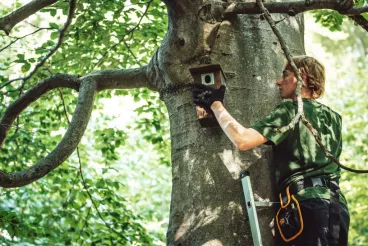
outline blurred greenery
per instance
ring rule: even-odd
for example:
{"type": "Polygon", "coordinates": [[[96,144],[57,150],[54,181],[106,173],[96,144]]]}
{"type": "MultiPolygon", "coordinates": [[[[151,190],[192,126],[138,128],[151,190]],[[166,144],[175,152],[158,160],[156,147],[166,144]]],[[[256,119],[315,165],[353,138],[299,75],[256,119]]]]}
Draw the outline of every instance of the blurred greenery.
{"type": "MultiPolygon", "coordinates": [[[[321,58],[327,69],[327,83],[325,96],[322,101],[342,115],[343,123],[343,151],[340,159],[343,164],[356,169],[368,169],[368,103],[367,99],[368,93],[368,33],[360,27],[353,24],[349,21],[345,21],[340,27],[341,31],[332,33],[324,28],[317,28],[313,27],[307,28],[308,35],[312,36],[306,44],[307,53],[314,55],[318,58],[321,58]]],[[[368,222],[366,219],[368,212],[368,193],[366,188],[367,174],[356,174],[342,170],[341,188],[347,199],[351,217],[351,221],[349,235],[349,245],[368,245],[368,222]]]]}
{"type": "MultiPolygon", "coordinates": [[[[98,94],[91,121],[78,149],[65,163],[45,177],[30,185],[15,189],[0,189],[0,245],[165,245],[165,234],[168,223],[171,186],[169,121],[166,108],[155,93],[145,89],[108,91],[98,94]]],[[[79,2],[75,18],[63,45],[33,77],[25,83],[25,90],[54,73],[85,74],[98,70],[132,68],[147,63],[162,40],[167,27],[166,9],[159,0],[149,2],[109,0],[103,2],[88,0],[79,2]]],[[[332,12],[317,11],[313,13],[315,20],[331,30],[340,30],[338,37],[324,29],[315,28],[321,32],[307,33],[313,41],[305,45],[318,57],[324,54],[324,61],[330,72],[329,82],[333,84],[328,88],[324,102],[343,115],[344,129],[344,150],[342,159],[347,165],[357,168],[367,168],[368,133],[367,91],[368,38],[364,31],[332,12]]],[[[52,91],[25,110],[10,132],[0,153],[1,169],[7,171],[20,170],[37,162],[57,145],[69,125],[66,115],[71,119],[76,102],[77,92],[63,89],[52,91]]],[[[54,5],[45,9],[15,27],[9,38],[0,33],[0,49],[20,37],[38,30],[38,27],[48,28],[19,40],[0,53],[0,83],[28,74],[56,42],[58,35],[57,29],[62,26],[66,19],[68,3],[60,0],[54,5]]],[[[365,187],[366,176],[342,172],[342,186],[349,203],[351,215],[350,245],[368,245],[368,222],[364,219],[368,213],[367,194],[365,187]]],[[[1,89],[0,116],[8,105],[18,97],[21,80],[1,89]]],[[[0,2],[0,17],[21,5],[26,1],[14,1],[10,3],[0,2]]]]}

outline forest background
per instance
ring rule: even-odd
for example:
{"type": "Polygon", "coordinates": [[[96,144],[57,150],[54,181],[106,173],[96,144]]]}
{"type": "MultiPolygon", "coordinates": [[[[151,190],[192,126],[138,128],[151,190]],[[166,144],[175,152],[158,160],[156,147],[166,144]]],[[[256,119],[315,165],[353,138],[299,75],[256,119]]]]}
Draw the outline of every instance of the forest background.
{"type": "MultiPolygon", "coordinates": [[[[169,125],[167,111],[157,94],[146,89],[118,90],[98,93],[90,123],[77,151],[63,164],[44,178],[24,187],[13,189],[0,189],[0,245],[75,245],[106,244],[117,239],[123,245],[165,245],[165,234],[168,224],[171,188],[170,146],[169,125]]],[[[167,26],[166,8],[158,1],[151,1],[147,5],[132,0],[119,7],[115,1],[110,1],[106,4],[88,3],[80,5],[73,24],[60,48],[30,80],[25,89],[30,87],[46,76],[62,72],[81,75],[104,69],[134,68],[147,63],[162,40],[167,26]],[[115,21],[118,14],[122,25],[115,21]]],[[[327,91],[321,101],[340,113],[343,119],[343,147],[342,162],[351,167],[361,169],[368,167],[368,84],[368,35],[364,30],[333,12],[317,11],[305,15],[305,43],[307,54],[315,57],[327,66],[327,91]]],[[[67,89],[53,90],[25,110],[11,131],[0,153],[1,168],[7,172],[22,169],[22,165],[31,165],[53,149],[65,132],[75,106],[77,94],[67,89]]],[[[0,33],[0,79],[1,83],[30,73],[40,59],[58,40],[58,30],[66,20],[68,4],[60,0],[55,6],[46,8],[15,27],[10,36],[0,33]]],[[[368,245],[368,195],[366,187],[367,176],[343,171],[341,186],[349,203],[351,222],[349,245],[368,245]]],[[[15,88],[21,84],[15,83],[0,90],[0,116],[12,101],[19,96],[15,88]]],[[[19,7],[27,1],[8,1],[0,3],[0,17],[19,7]]]]}

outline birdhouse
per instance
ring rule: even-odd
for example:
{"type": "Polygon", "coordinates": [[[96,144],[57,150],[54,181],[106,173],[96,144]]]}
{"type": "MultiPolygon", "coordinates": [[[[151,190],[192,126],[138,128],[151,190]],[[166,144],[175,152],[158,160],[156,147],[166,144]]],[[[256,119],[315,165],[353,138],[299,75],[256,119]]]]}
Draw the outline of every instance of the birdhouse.
{"type": "MultiPolygon", "coordinates": [[[[221,64],[208,64],[210,65],[205,65],[191,68],[189,69],[194,80],[194,83],[200,83],[214,88],[218,88],[222,85],[225,85],[225,80],[226,78],[220,65],[221,64]]],[[[200,123],[202,127],[209,127],[218,126],[218,122],[212,112],[212,111],[208,112],[204,109],[202,107],[196,106],[197,114],[200,123]]]]}

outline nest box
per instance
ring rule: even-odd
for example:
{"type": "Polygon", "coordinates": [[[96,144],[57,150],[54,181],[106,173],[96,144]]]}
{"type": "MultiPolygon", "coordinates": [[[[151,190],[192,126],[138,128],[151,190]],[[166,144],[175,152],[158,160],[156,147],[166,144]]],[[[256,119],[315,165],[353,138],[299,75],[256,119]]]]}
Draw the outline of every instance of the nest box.
{"type": "MultiPolygon", "coordinates": [[[[189,69],[194,80],[194,83],[200,83],[214,88],[218,88],[222,85],[225,85],[225,80],[226,78],[220,65],[221,64],[208,64],[210,65],[205,65],[191,68],[189,69]]],[[[196,105],[197,115],[200,123],[202,127],[209,127],[218,126],[218,122],[212,112],[208,112],[204,109],[196,105]]]]}

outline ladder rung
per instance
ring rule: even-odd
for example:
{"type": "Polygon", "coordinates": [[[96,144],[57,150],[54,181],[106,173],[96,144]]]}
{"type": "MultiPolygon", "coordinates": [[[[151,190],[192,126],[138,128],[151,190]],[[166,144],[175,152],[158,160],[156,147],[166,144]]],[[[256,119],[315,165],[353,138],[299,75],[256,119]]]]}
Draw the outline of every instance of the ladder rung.
{"type": "Polygon", "coordinates": [[[281,204],[278,202],[270,202],[260,201],[256,201],[254,202],[256,207],[271,207],[276,204],[281,204]]]}

